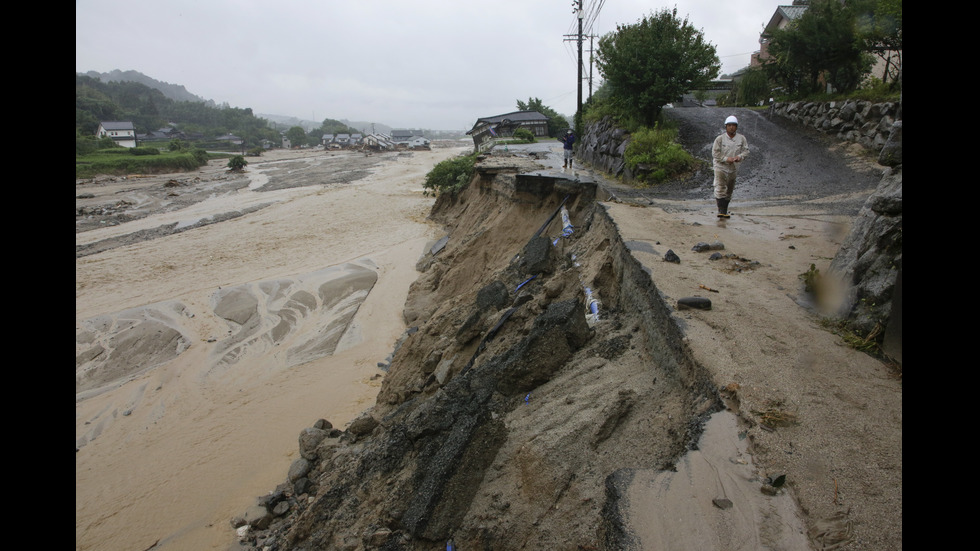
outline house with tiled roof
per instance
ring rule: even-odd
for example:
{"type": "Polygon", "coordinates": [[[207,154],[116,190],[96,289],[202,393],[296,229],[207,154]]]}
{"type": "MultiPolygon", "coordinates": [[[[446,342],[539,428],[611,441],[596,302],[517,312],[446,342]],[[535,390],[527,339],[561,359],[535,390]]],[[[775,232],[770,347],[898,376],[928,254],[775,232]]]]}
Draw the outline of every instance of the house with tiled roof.
{"type": "Polygon", "coordinates": [[[525,128],[531,131],[536,138],[548,137],[548,117],[536,111],[517,111],[500,115],[478,119],[471,130],[466,133],[473,137],[475,147],[479,151],[485,150],[493,145],[496,139],[504,137],[511,137],[518,128],[525,128]]]}
{"type": "MultiPolygon", "coordinates": [[[[755,67],[761,66],[769,56],[768,51],[769,38],[775,30],[784,29],[802,16],[809,7],[809,0],[793,0],[792,4],[778,6],[769,21],[765,26],[759,38],[760,50],[751,55],[750,66],[755,67]]],[[[889,51],[877,52],[875,65],[871,70],[871,75],[889,82],[888,74],[894,76],[901,68],[901,60],[902,54],[901,50],[895,51],[889,51]]]]}
{"type": "Polygon", "coordinates": [[[759,66],[769,57],[768,50],[768,46],[769,38],[774,31],[779,29],[783,29],[792,23],[792,21],[798,18],[807,10],[808,6],[809,0],[793,0],[792,5],[786,5],[778,6],[769,21],[764,28],[759,38],[760,50],[752,55],[750,61],[750,66],[759,66]]]}
{"type": "Polygon", "coordinates": [[[391,134],[391,140],[397,144],[407,144],[408,140],[409,142],[413,136],[421,135],[421,131],[418,131],[410,129],[392,129],[391,134]]]}
{"type": "Polygon", "coordinates": [[[99,125],[95,135],[99,138],[109,137],[118,145],[125,147],[132,148],[137,146],[137,139],[135,127],[132,122],[126,121],[102,121],[99,125]]]}

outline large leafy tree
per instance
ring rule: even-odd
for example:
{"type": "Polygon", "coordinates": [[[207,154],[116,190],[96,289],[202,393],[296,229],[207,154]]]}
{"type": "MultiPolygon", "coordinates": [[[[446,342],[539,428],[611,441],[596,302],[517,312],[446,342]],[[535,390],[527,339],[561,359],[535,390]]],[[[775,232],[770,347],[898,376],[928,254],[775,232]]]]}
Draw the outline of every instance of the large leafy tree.
{"type": "Polygon", "coordinates": [[[789,92],[804,94],[819,91],[823,79],[840,93],[855,90],[873,66],[873,58],[865,50],[865,46],[857,31],[855,3],[842,3],[838,0],[812,0],[807,11],[785,28],[774,31],[769,38],[769,59],[765,66],[772,80],[783,84],[789,92]]]}
{"type": "Polygon", "coordinates": [[[617,30],[600,38],[597,53],[597,67],[611,90],[611,99],[618,108],[635,113],[644,124],[652,126],[657,120],[664,105],[673,101],[689,90],[704,86],[718,75],[720,66],[715,47],[704,39],[703,32],[692,25],[685,16],[682,20],[675,9],[661,10],[631,25],[617,25],[617,30]]]}
{"type": "Polygon", "coordinates": [[[890,77],[894,79],[901,66],[901,56],[903,44],[902,0],[854,0],[854,6],[857,32],[867,51],[885,61],[886,65],[883,80],[888,83],[890,77]]]}
{"type": "Polygon", "coordinates": [[[731,94],[736,105],[756,105],[770,97],[771,90],[766,74],[761,68],[755,67],[750,67],[744,71],[740,77],[734,82],[731,94]]]}
{"type": "Polygon", "coordinates": [[[286,135],[293,147],[304,145],[308,143],[308,137],[306,131],[300,126],[294,126],[287,130],[286,135]]]}
{"type": "Polygon", "coordinates": [[[538,98],[529,98],[526,103],[518,99],[516,103],[519,111],[535,111],[549,117],[548,126],[549,136],[554,137],[563,135],[570,126],[566,118],[553,109],[543,104],[542,100],[538,98]]]}
{"type": "Polygon", "coordinates": [[[323,120],[320,128],[316,130],[319,134],[318,138],[325,134],[336,134],[346,133],[350,134],[357,133],[360,131],[340,121],[328,118],[323,120]]]}

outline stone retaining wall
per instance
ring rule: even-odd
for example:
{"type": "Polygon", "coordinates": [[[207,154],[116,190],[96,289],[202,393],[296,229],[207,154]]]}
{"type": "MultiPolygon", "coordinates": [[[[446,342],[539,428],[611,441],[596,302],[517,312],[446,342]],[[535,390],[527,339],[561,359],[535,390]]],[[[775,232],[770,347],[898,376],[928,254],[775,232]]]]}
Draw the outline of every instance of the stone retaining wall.
{"type": "Polygon", "coordinates": [[[877,153],[882,149],[892,131],[894,122],[901,119],[900,102],[873,103],[868,101],[846,100],[834,102],[778,102],[774,104],[774,114],[787,118],[797,123],[834,136],[840,140],[857,143],[877,153]]]}
{"type": "Polygon", "coordinates": [[[629,171],[625,168],[624,153],[630,137],[624,130],[615,126],[611,118],[605,117],[599,121],[587,124],[575,156],[588,163],[593,167],[609,174],[627,177],[624,173],[629,171]]]}
{"type": "MultiPolygon", "coordinates": [[[[773,104],[774,114],[834,136],[843,141],[858,143],[879,154],[893,129],[894,123],[901,118],[901,102],[872,103],[867,101],[847,100],[834,102],[780,102],[773,104]]],[[[629,135],[623,130],[615,126],[609,117],[586,125],[577,153],[577,157],[604,172],[629,181],[634,178],[623,160],[623,154],[629,141],[629,135]]]]}

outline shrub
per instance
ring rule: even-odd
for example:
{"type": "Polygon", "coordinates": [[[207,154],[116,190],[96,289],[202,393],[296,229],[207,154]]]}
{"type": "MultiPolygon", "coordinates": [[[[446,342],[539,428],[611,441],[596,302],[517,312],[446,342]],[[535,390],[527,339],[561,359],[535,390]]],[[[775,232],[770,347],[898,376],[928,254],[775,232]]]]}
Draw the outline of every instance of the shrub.
{"type": "Polygon", "coordinates": [[[193,157],[198,163],[199,167],[208,163],[209,157],[208,153],[204,150],[199,148],[193,148],[190,152],[193,157]]]}
{"type": "Polygon", "coordinates": [[[476,157],[476,153],[442,161],[434,166],[432,170],[426,175],[423,186],[425,195],[431,194],[436,195],[446,193],[455,194],[464,188],[469,182],[473,174],[476,157]]]}
{"type": "Polygon", "coordinates": [[[527,141],[525,142],[533,143],[535,140],[534,134],[526,128],[519,128],[514,131],[513,137],[517,139],[527,141]]]}
{"type": "Polygon", "coordinates": [[[859,89],[848,95],[850,99],[869,101],[874,103],[878,103],[890,101],[898,101],[901,96],[901,87],[895,82],[889,83],[885,83],[880,79],[876,77],[870,77],[859,89]]]}
{"type": "Polygon", "coordinates": [[[97,141],[98,143],[98,149],[120,149],[123,147],[117,143],[109,136],[99,137],[97,141]]]}
{"type": "Polygon", "coordinates": [[[88,155],[94,153],[98,147],[98,142],[96,137],[91,135],[85,136],[76,136],[76,155],[88,155]]]}
{"type": "Polygon", "coordinates": [[[819,270],[816,268],[815,264],[811,263],[809,270],[803,273],[798,276],[801,281],[803,281],[805,290],[807,293],[816,294],[819,288],[820,274],[819,270]]]}
{"type": "Polygon", "coordinates": [[[642,182],[659,183],[673,178],[691,170],[696,166],[697,161],[676,142],[677,131],[673,128],[664,128],[658,123],[652,128],[641,128],[632,134],[630,141],[624,153],[624,160],[630,171],[637,175],[637,179],[642,182]]]}
{"type": "Polygon", "coordinates": [[[244,156],[240,155],[235,155],[229,159],[227,166],[230,170],[235,171],[242,171],[248,163],[244,156]]]}
{"type": "Polygon", "coordinates": [[[140,156],[151,155],[159,155],[160,153],[159,149],[151,147],[135,147],[128,149],[128,153],[132,155],[140,156]]]}

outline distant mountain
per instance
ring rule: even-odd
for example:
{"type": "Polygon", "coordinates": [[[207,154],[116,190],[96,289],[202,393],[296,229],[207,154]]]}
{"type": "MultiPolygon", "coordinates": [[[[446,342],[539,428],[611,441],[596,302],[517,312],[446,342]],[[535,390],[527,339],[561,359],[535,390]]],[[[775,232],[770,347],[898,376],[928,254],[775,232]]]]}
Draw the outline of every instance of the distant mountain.
{"type": "Polygon", "coordinates": [[[96,78],[104,82],[137,82],[160,91],[168,98],[175,101],[184,101],[205,103],[211,105],[215,105],[214,101],[200,97],[191,93],[182,85],[172,84],[156,80],[137,71],[122,71],[117,69],[107,73],[100,73],[93,70],[83,74],[90,77],[96,78]]]}
{"type": "MultiPolygon", "coordinates": [[[[100,73],[96,71],[89,71],[85,73],[78,73],[107,82],[137,82],[162,92],[164,96],[175,101],[201,102],[211,106],[217,105],[214,100],[203,98],[191,93],[182,85],[173,84],[160,81],[136,71],[130,70],[124,71],[116,69],[107,73],[100,73]]],[[[312,129],[321,127],[323,120],[313,121],[290,116],[256,113],[255,116],[265,119],[275,124],[281,130],[286,130],[293,126],[299,126],[308,131],[312,129]]],[[[337,119],[342,123],[366,133],[380,133],[391,134],[393,128],[381,123],[361,121],[352,121],[345,119],[337,119]]]]}

